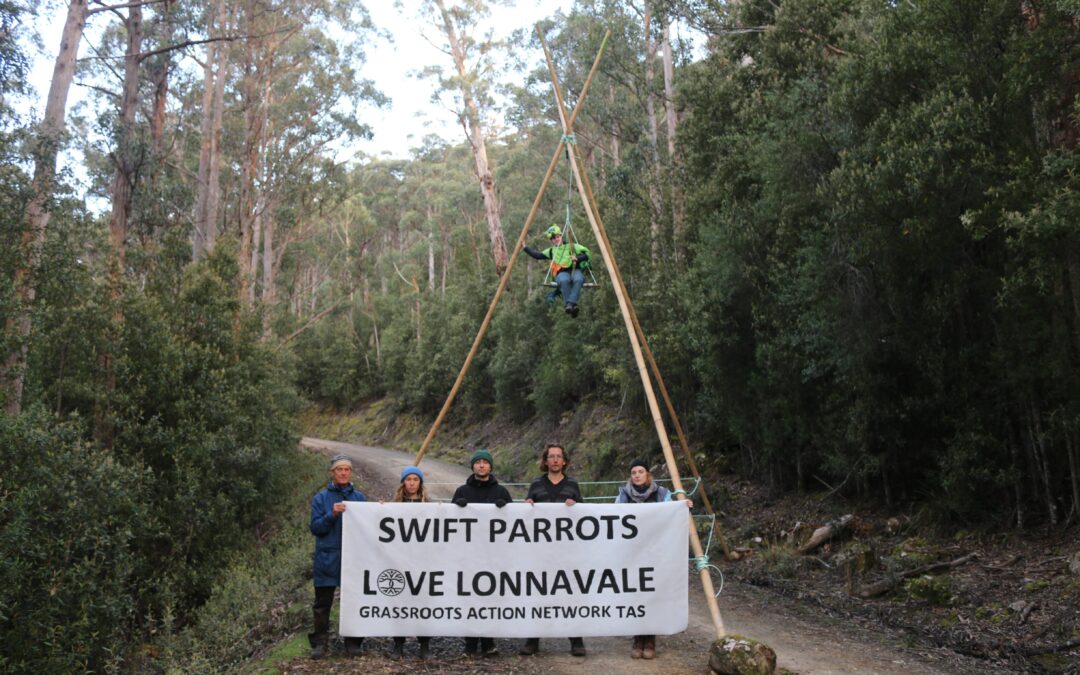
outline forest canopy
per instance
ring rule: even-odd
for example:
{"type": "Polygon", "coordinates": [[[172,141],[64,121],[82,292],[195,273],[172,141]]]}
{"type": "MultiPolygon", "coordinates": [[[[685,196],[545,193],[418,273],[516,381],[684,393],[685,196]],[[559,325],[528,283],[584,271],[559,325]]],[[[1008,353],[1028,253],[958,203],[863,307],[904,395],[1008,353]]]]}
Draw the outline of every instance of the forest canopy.
{"type": "MultiPolygon", "coordinates": [[[[433,415],[443,402],[474,339],[562,133],[542,51],[530,25],[502,43],[488,37],[486,3],[423,2],[416,18],[447,53],[419,82],[452,100],[461,135],[424,138],[407,158],[337,158],[336,147],[372,132],[363,115],[386,96],[356,73],[379,29],[358,1],[296,0],[136,3],[70,2],[63,35],[43,35],[57,66],[39,117],[23,114],[30,56],[17,36],[41,10],[19,0],[0,4],[0,313],[4,317],[0,442],[0,637],[0,669],[61,671],[117,668],[146,629],[185,616],[207,598],[217,573],[271,515],[261,507],[288,479],[296,438],[293,415],[305,402],[350,409],[384,398],[401,410],[433,415]],[[67,91],[77,84],[93,91],[88,103],[67,111],[67,91]],[[58,169],[61,152],[79,158],[81,179],[58,169]],[[58,494],[60,511],[40,516],[58,494]]],[[[825,489],[883,503],[924,503],[951,521],[1013,527],[1070,525],[1080,518],[1080,86],[1080,11],[1067,0],[746,0],[739,2],[581,0],[540,24],[573,107],[606,31],[612,33],[574,136],[638,317],[706,472],[732,471],[782,491],[825,489]]],[[[458,414],[525,422],[596,402],[612,402],[645,417],[644,397],[605,263],[595,256],[596,289],[587,289],[577,319],[548,304],[543,265],[520,260],[456,404],[458,414]]],[[[572,224],[582,244],[598,249],[564,162],[542,200],[528,243],[544,247],[547,226],[572,224]]]]}

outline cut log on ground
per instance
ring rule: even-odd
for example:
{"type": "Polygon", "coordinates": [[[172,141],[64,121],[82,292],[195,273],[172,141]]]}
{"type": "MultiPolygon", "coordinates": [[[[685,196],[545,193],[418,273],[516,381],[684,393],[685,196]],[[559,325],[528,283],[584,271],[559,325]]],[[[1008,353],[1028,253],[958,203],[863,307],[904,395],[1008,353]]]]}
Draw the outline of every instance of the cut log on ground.
{"type": "Polygon", "coordinates": [[[801,554],[809,553],[826,542],[836,537],[847,530],[850,526],[853,520],[852,514],[847,514],[815,530],[808,541],[798,548],[798,552],[801,554]]]}
{"type": "Polygon", "coordinates": [[[965,563],[978,556],[977,552],[973,552],[954,560],[935,563],[909,570],[863,587],[857,592],[858,596],[865,599],[877,597],[889,592],[905,579],[942,571],[956,567],[965,563]]]}

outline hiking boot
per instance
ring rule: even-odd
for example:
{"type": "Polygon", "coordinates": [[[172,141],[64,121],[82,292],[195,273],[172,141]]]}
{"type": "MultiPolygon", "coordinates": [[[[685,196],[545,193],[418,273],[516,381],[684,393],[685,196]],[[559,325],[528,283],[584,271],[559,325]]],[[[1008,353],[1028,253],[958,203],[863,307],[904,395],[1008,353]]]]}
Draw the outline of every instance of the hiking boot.
{"type": "Polygon", "coordinates": [[[487,658],[495,657],[500,654],[493,638],[481,638],[481,651],[482,655],[487,658]]]}
{"type": "Polygon", "coordinates": [[[362,653],[363,638],[350,637],[346,637],[344,641],[346,651],[349,656],[361,656],[363,652],[362,653]]]}
{"type": "Polygon", "coordinates": [[[539,638],[529,638],[519,650],[519,655],[526,656],[530,656],[536,654],[539,648],[539,638]]]}
{"type": "Polygon", "coordinates": [[[642,648],[642,659],[654,659],[656,654],[655,647],[655,636],[652,635],[644,637],[642,648]]]}
{"type": "Polygon", "coordinates": [[[328,649],[328,643],[329,635],[325,633],[312,633],[308,635],[311,648],[310,658],[314,660],[322,659],[326,656],[328,649]]]}
{"type": "Polygon", "coordinates": [[[577,304],[572,304],[570,309],[569,312],[572,318],[576,318],[577,317],[579,312],[579,308],[577,304]]]}
{"type": "Polygon", "coordinates": [[[578,637],[579,638],[570,638],[571,644],[571,654],[576,657],[582,657],[586,656],[586,649],[582,638],[578,637]]]}
{"type": "Polygon", "coordinates": [[[568,302],[564,304],[564,309],[567,314],[573,316],[574,310],[574,305],[568,302]]]}
{"type": "Polygon", "coordinates": [[[418,638],[419,644],[419,659],[423,660],[427,660],[429,656],[430,638],[422,637],[418,638]]]}
{"type": "Polygon", "coordinates": [[[394,645],[391,653],[390,658],[394,660],[400,660],[404,658],[404,648],[405,638],[394,638],[394,645]]]}
{"type": "Polygon", "coordinates": [[[641,636],[635,636],[633,642],[631,653],[631,657],[634,659],[638,659],[642,658],[643,654],[643,640],[641,636]]]}

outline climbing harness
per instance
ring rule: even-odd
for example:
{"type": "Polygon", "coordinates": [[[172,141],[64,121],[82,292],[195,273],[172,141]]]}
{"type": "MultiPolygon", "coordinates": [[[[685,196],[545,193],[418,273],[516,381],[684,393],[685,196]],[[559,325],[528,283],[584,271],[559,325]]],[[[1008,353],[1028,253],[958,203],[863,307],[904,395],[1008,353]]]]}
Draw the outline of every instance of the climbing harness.
{"type": "MultiPolygon", "coordinates": [[[[568,246],[572,258],[578,243],[573,230],[572,214],[573,192],[573,171],[569,164],[570,158],[568,149],[564,152],[569,169],[567,181],[567,196],[565,206],[565,218],[561,233],[563,237],[563,246],[568,246]]],[[[590,264],[584,267],[579,267],[587,276],[582,288],[594,288],[598,285],[590,264]]],[[[553,265],[549,265],[542,285],[553,288],[557,288],[552,271],[553,265]]],[[[562,135],[562,141],[567,145],[576,145],[576,135],[562,135]]],[[[548,293],[548,301],[553,303],[556,294],[548,293]]],[[[545,233],[558,229],[557,226],[551,226],[545,233]]]]}

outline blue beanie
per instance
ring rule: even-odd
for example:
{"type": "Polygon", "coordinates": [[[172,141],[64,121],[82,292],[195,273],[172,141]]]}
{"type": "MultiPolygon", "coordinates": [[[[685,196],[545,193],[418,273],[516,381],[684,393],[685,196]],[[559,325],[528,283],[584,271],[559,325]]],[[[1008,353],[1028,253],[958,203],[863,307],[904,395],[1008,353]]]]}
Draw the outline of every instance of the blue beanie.
{"type": "Polygon", "coordinates": [[[420,479],[421,483],[424,481],[424,476],[422,472],[418,467],[410,465],[404,468],[401,473],[400,478],[400,482],[403,482],[407,476],[411,475],[415,475],[420,479]]]}

